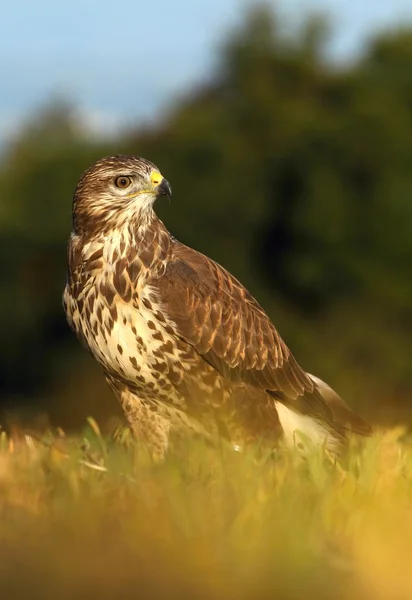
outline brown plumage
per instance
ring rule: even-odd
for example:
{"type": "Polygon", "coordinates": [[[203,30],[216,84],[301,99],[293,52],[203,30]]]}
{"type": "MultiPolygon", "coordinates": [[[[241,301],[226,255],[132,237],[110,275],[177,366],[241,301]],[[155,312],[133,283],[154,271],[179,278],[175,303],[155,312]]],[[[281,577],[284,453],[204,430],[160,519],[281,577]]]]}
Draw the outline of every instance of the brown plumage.
{"type": "Polygon", "coordinates": [[[134,432],[160,456],[166,452],[170,430],[192,431],[208,437],[219,432],[235,444],[264,437],[275,440],[283,432],[288,442],[294,443],[299,430],[316,443],[337,451],[350,432],[367,435],[371,429],[362,418],[354,414],[338,395],[321,381],[301,369],[261,306],[240,283],[222,267],[207,257],[175,240],[154,213],[152,204],[159,195],[170,195],[170,186],[152,163],[139,157],[116,156],[100,160],[82,175],[75,191],[73,205],[73,230],[68,247],[69,273],[64,295],[64,305],[69,323],[80,339],[103,367],[107,380],[118,397],[134,432]]]}

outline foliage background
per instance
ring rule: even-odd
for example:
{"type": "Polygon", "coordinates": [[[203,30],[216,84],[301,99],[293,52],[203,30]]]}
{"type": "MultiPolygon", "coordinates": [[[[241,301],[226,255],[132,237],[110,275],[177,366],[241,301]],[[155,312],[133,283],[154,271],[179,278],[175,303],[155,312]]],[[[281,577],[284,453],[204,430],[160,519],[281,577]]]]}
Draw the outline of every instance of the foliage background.
{"type": "Polygon", "coordinates": [[[84,134],[76,107],[62,99],[52,99],[3,151],[0,164],[0,332],[0,386],[1,418],[10,420],[15,413],[40,419],[40,414],[66,427],[77,427],[90,413],[103,423],[118,409],[97,367],[68,330],[60,304],[66,269],[66,245],[70,230],[71,196],[80,173],[97,157],[115,153],[136,153],[155,161],[172,185],[174,195],[171,205],[158,203],[157,212],[177,238],[213,257],[237,276],[262,303],[303,367],[328,381],[352,404],[376,421],[395,422],[409,419],[412,393],[412,276],[409,268],[412,254],[412,29],[380,33],[353,63],[338,67],[330,63],[324,51],[329,29],[324,21],[310,18],[301,29],[285,36],[277,14],[262,5],[245,14],[242,26],[221,42],[220,59],[212,77],[199,88],[185,92],[157,123],[130,129],[119,138],[96,141],[84,134]]]}

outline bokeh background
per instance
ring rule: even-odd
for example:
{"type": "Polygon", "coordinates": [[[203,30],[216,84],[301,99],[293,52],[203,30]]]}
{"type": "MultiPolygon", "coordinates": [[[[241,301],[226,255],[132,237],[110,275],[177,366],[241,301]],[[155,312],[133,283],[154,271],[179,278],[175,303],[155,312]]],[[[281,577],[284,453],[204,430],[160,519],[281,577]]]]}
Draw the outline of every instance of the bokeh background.
{"type": "Polygon", "coordinates": [[[176,237],[213,257],[241,279],[266,309],[301,364],[333,385],[348,401],[376,422],[410,422],[412,407],[412,0],[280,0],[263,4],[238,0],[158,1],[154,3],[75,0],[69,3],[25,0],[2,5],[0,49],[0,333],[0,422],[19,418],[76,428],[90,414],[103,423],[119,410],[99,370],[68,329],[60,304],[66,273],[66,245],[71,227],[71,198],[78,176],[95,158],[114,153],[136,153],[154,161],[173,186],[173,203],[158,203],[158,213],[176,237]]]}

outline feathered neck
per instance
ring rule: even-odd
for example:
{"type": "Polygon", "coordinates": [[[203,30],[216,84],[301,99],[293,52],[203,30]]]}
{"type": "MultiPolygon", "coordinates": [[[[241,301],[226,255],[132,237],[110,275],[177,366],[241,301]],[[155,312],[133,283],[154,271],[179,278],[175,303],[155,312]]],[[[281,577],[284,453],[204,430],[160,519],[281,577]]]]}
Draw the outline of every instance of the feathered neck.
{"type": "Polygon", "coordinates": [[[100,200],[97,206],[90,199],[87,203],[81,202],[75,202],[73,206],[73,229],[75,234],[89,239],[109,234],[112,230],[121,230],[128,228],[142,233],[152,225],[157,219],[151,202],[136,208],[135,203],[131,201],[126,206],[120,202],[116,203],[112,201],[105,203],[100,200]]]}
{"type": "Polygon", "coordinates": [[[143,221],[134,219],[128,222],[118,221],[115,227],[103,229],[93,236],[83,234],[83,247],[87,249],[85,254],[92,254],[100,248],[105,263],[111,265],[114,270],[118,269],[122,265],[138,264],[142,267],[157,271],[163,268],[171,254],[172,238],[161,220],[152,212],[150,218],[143,221]]]}

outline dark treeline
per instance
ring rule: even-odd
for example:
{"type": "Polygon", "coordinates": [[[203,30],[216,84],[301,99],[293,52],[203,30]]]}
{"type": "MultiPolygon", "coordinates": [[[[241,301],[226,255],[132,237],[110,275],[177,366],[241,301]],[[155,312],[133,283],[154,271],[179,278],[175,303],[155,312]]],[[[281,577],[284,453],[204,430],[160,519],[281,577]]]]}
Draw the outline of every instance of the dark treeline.
{"type": "Polygon", "coordinates": [[[92,143],[75,124],[71,107],[58,102],[36,115],[3,156],[0,171],[1,310],[0,387],[2,406],[8,409],[27,405],[73,424],[91,411],[97,416],[107,399],[99,371],[68,330],[60,305],[66,270],[66,244],[71,225],[71,196],[79,175],[95,158],[112,153],[136,153],[154,161],[172,184],[174,196],[171,205],[159,202],[156,210],[176,237],[215,258],[242,280],[261,301],[302,365],[331,382],[349,401],[371,411],[374,406],[412,406],[412,30],[379,35],[356,62],[344,68],[329,65],[324,52],[325,28],[315,20],[287,40],[275,16],[264,8],[247,15],[243,27],[223,45],[219,69],[206,85],[181,101],[158,126],[129,132],[120,142],[92,143]]]}

